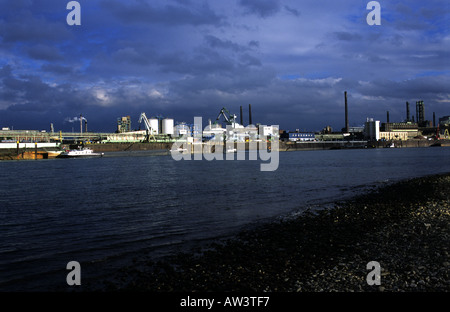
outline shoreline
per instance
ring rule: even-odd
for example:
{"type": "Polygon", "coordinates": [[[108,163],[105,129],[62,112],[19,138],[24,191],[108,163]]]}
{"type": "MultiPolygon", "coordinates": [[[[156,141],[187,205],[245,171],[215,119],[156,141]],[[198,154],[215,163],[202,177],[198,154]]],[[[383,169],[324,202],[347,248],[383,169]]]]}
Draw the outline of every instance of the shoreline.
{"type": "MultiPolygon", "coordinates": [[[[450,292],[450,260],[448,247],[450,240],[450,173],[433,175],[399,181],[345,201],[335,203],[333,208],[306,212],[301,215],[253,227],[240,233],[234,238],[212,243],[201,251],[195,250],[191,253],[182,253],[157,262],[148,262],[145,266],[125,268],[112,277],[117,282],[103,281],[102,291],[196,292],[354,292],[450,292]],[[381,285],[368,285],[366,278],[370,271],[366,267],[370,261],[378,261],[381,267],[381,285]]],[[[85,286],[94,291],[100,282],[85,286]]]]}
{"type": "MultiPolygon", "coordinates": [[[[371,142],[367,141],[365,145],[358,141],[330,141],[308,142],[300,142],[296,143],[280,141],[278,150],[279,152],[300,151],[328,150],[345,149],[371,149],[386,148],[387,143],[382,141],[376,142],[371,142]]],[[[128,152],[159,151],[169,154],[174,142],[159,142],[147,143],[134,142],[130,143],[115,143],[91,144],[85,145],[91,148],[96,152],[112,153],[119,152],[128,152]]],[[[24,160],[47,159],[54,159],[47,150],[40,148],[36,150],[32,148],[27,149],[21,148],[19,152],[17,149],[0,149],[0,160],[24,160]]],[[[419,140],[397,141],[392,141],[396,148],[416,148],[439,147],[450,147],[450,140],[443,139],[439,141],[419,140]]],[[[247,143],[235,143],[235,147],[247,151],[249,147],[247,143]]]]}

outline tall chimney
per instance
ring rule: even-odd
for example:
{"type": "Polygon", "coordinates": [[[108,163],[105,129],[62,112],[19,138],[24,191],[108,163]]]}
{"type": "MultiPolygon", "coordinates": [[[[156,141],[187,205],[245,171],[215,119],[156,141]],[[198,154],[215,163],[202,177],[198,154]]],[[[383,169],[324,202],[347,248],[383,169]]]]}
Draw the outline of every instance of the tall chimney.
{"type": "Polygon", "coordinates": [[[435,112],[433,112],[433,127],[436,127],[436,121],[435,116],[435,112]]]}
{"type": "Polygon", "coordinates": [[[240,124],[243,125],[243,115],[242,106],[240,106],[240,124]]]}
{"type": "Polygon", "coordinates": [[[250,125],[253,124],[252,121],[252,115],[251,108],[251,104],[249,104],[249,123],[250,125]]]}
{"type": "Polygon", "coordinates": [[[80,113],[80,132],[82,135],[83,131],[83,126],[82,124],[83,120],[82,116],[80,113]]]}
{"type": "Polygon", "coordinates": [[[85,132],[87,133],[88,132],[87,127],[87,121],[85,118],[85,132]]]}
{"type": "Polygon", "coordinates": [[[407,122],[411,121],[410,114],[409,102],[406,102],[406,120],[407,122]]]}
{"type": "Polygon", "coordinates": [[[349,127],[348,114],[348,110],[347,95],[347,91],[344,92],[345,98],[345,132],[348,133],[349,131],[349,127]]]}
{"type": "Polygon", "coordinates": [[[424,105],[423,101],[417,101],[416,104],[416,119],[417,123],[423,123],[425,120],[425,114],[424,105]]]}
{"type": "Polygon", "coordinates": [[[389,123],[390,122],[389,117],[389,111],[387,111],[387,123],[389,123]]]}

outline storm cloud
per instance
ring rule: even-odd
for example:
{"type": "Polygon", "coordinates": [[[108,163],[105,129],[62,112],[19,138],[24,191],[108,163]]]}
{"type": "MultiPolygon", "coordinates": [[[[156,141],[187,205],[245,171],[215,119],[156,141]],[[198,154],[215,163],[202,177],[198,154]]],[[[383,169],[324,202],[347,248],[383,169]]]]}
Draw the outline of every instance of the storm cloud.
{"type": "Polygon", "coordinates": [[[283,129],[319,130],[328,125],[339,131],[344,124],[343,93],[348,91],[350,125],[361,125],[367,116],[383,120],[388,109],[392,120],[403,121],[405,101],[424,100],[429,120],[433,111],[438,116],[450,115],[449,36],[447,24],[450,12],[438,1],[392,1],[381,3],[382,26],[368,26],[366,3],[350,0],[335,2],[280,0],[249,0],[217,1],[197,0],[107,1],[101,0],[81,1],[82,26],[68,26],[66,22],[67,9],[65,1],[10,1],[0,2],[0,126],[29,129],[46,128],[52,122],[57,130],[70,130],[73,125],[65,120],[81,114],[88,119],[91,131],[114,131],[117,117],[131,115],[135,127],[141,111],[149,116],[161,115],[192,123],[194,116],[214,119],[223,106],[238,115],[239,107],[252,104],[253,120],[263,124],[277,124],[283,129]]]}

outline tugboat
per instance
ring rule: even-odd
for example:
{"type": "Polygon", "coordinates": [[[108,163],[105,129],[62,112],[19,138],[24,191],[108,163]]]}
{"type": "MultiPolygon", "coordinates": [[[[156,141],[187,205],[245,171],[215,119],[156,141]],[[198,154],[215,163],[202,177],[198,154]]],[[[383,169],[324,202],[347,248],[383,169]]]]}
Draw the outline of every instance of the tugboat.
{"type": "Polygon", "coordinates": [[[62,152],[58,157],[61,158],[73,158],[92,157],[101,157],[105,154],[103,153],[94,153],[92,149],[88,148],[83,148],[79,147],[78,149],[74,149],[62,152]]]}

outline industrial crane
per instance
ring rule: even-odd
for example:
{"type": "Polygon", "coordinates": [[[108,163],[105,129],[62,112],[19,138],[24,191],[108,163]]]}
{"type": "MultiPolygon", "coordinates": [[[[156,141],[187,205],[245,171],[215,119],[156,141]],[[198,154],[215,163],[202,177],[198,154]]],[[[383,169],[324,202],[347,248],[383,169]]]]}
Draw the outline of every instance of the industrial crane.
{"type": "Polygon", "coordinates": [[[220,120],[220,117],[223,116],[227,123],[231,125],[231,124],[235,123],[235,120],[237,116],[233,114],[232,116],[229,111],[224,107],[220,110],[218,117],[217,115],[216,121],[215,123],[220,120]]]}
{"type": "Polygon", "coordinates": [[[139,119],[139,124],[141,124],[143,120],[144,121],[145,127],[147,131],[146,140],[148,142],[151,135],[153,139],[155,139],[153,135],[153,133],[155,129],[152,128],[150,122],[147,117],[145,113],[146,112],[142,112],[139,119]]]}
{"type": "Polygon", "coordinates": [[[145,125],[145,126],[148,131],[151,131],[152,129],[152,128],[148,119],[145,113],[146,112],[142,112],[139,119],[139,124],[141,124],[143,120],[145,125]]]}

